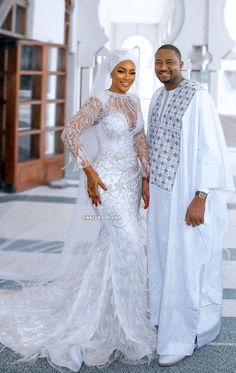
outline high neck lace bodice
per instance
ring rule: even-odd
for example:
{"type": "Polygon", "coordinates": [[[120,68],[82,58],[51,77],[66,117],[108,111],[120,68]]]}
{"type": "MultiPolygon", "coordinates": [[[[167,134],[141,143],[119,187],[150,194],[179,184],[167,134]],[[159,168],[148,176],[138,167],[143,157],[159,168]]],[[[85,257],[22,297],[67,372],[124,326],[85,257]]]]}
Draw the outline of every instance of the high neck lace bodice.
{"type": "Polygon", "coordinates": [[[69,125],[63,132],[62,138],[67,148],[73,155],[76,160],[76,162],[81,168],[89,164],[86,155],[86,149],[82,151],[78,137],[88,128],[94,125],[94,124],[102,126],[106,132],[108,142],[111,138],[123,138],[125,141],[132,136],[132,146],[136,151],[141,163],[142,174],[147,176],[149,172],[147,143],[144,131],[144,126],[139,99],[134,95],[130,93],[125,93],[125,94],[113,92],[106,90],[95,96],[89,98],[78,113],[73,118],[69,125]]]}

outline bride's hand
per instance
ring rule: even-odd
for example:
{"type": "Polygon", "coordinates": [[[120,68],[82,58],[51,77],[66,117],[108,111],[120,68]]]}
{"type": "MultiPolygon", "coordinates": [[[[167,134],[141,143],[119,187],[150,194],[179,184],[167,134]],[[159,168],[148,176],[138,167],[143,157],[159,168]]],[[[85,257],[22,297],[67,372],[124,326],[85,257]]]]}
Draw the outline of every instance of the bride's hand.
{"type": "Polygon", "coordinates": [[[142,196],[144,203],[144,209],[147,209],[149,206],[149,182],[147,178],[143,178],[142,181],[142,196]]]}
{"type": "Polygon", "coordinates": [[[95,206],[98,206],[98,204],[101,204],[101,200],[100,195],[98,188],[99,185],[105,192],[107,189],[106,185],[103,183],[99,176],[96,172],[91,166],[88,166],[83,169],[86,174],[87,178],[87,189],[88,195],[92,202],[95,206]]]}

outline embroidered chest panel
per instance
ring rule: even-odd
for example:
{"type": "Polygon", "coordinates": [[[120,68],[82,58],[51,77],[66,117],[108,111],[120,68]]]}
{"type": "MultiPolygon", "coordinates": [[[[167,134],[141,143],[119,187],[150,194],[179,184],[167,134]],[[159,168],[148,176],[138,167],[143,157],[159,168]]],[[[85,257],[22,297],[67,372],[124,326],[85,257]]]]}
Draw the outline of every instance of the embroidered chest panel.
{"type": "Polygon", "coordinates": [[[167,102],[162,113],[162,104],[165,94],[165,90],[163,89],[158,98],[152,110],[149,126],[149,143],[150,169],[150,182],[156,185],[162,189],[171,192],[174,184],[180,158],[181,133],[182,123],[182,118],[196,91],[197,90],[202,88],[199,83],[187,80],[183,80],[167,102]]]}

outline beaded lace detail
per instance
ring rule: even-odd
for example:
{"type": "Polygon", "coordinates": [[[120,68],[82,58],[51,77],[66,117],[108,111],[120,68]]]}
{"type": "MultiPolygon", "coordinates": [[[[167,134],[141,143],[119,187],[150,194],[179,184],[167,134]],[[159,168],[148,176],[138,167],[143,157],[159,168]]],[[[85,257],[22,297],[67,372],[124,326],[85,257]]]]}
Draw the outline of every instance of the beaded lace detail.
{"type": "Polygon", "coordinates": [[[117,358],[128,364],[139,364],[150,361],[154,355],[156,347],[156,328],[150,323],[148,308],[146,238],[145,221],[140,219],[141,175],[138,156],[142,164],[142,171],[148,173],[147,148],[146,138],[143,129],[143,122],[138,99],[132,95],[120,95],[105,91],[98,96],[90,98],[64,131],[63,136],[66,145],[80,165],[85,164],[87,158],[106,186],[106,191],[99,187],[101,202],[97,208],[93,207],[87,193],[86,175],[80,171],[77,199],[67,237],[61,253],[55,251],[31,252],[13,252],[13,256],[0,256],[10,268],[13,263],[17,272],[22,271],[23,276],[27,273],[33,284],[16,283],[25,286],[17,291],[6,291],[0,298],[0,342],[21,354],[24,361],[44,357],[60,372],[78,372],[83,360],[86,365],[104,367],[110,364],[117,358]],[[97,144],[99,151],[93,154],[97,144]],[[48,281],[44,278],[45,269],[48,281]]]}
{"type": "Polygon", "coordinates": [[[117,131],[113,132],[114,126],[114,120],[117,121],[126,122],[126,129],[133,137],[133,145],[141,164],[141,171],[143,176],[149,176],[148,151],[146,137],[144,131],[144,125],[139,100],[134,94],[124,94],[114,93],[108,90],[106,90],[95,97],[91,97],[74,116],[68,126],[63,132],[62,137],[66,147],[73,155],[76,160],[76,162],[80,167],[84,167],[89,164],[86,155],[86,148],[84,151],[80,144],[80,135],[88,128],[96,124],[105,125],[108,136],[113,136],[126,135],[122,130],[119,135],[118,135],[117,131]]]}
{"type": "Polygon", "coordinates": [[[88,128],[94,124],[101,114],[102,110],[101,102],[95,97],[91,97],[73,117],[68,127],[64,129],[62,135],[62,139],[64,143],[66,148],[70,151],[79,164],[84,168],[88,163],[81,149],[79,142],[79,136],[88,128]]]}

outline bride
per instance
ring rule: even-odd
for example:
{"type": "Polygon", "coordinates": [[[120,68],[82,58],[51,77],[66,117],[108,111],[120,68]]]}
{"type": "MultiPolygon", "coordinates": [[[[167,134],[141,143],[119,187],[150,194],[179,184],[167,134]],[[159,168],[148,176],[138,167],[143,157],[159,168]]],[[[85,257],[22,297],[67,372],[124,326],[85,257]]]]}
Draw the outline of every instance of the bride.
{"type": "MultiPolygon", "coordinates": [[[[64,131],[62,137],[66,147],[72,154],[77,166],[82,169],[77,200],[67,238],[62,253],[50,264],[43,256],[29,276],[21,275],[22,290],[11,292],[0,296],[0,343],[21,354],[25,360],[47,357],[50,363],[59,369],[66,367],[76,372],[80,369],[82,362],[89,366],[104,366],[120,356],[124,362],[136,364],[152,358],[156,343],[156,332],[149,319],[147,292],[147,269],[145,248],[143,238],[142,223],[139,216],[141,194],[144,200],[144,207],[148,208],[148,152],[139,100],[135,95],[128,92],[135,79],[136,58],[131,50],[121,49],[110,53],[102,65],[94,86],[93,94],[74,117],[69,125],[64,131]]],[[[7,278],[7,274],[0,273],[1,278],[7,278]]],[[[11,280],[16,280],[13,275],[9,276],[11,280]]]]}

